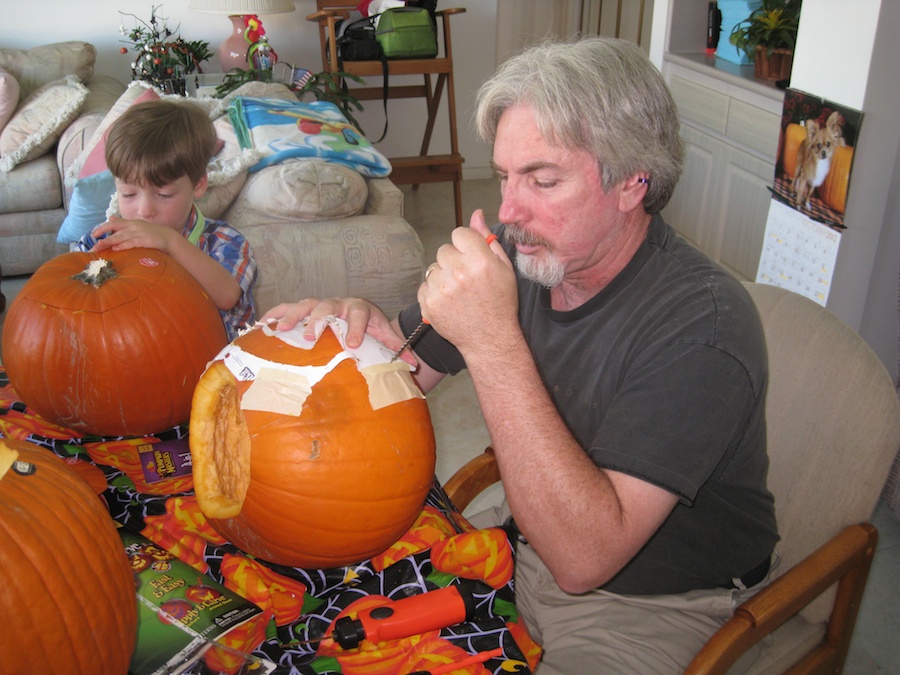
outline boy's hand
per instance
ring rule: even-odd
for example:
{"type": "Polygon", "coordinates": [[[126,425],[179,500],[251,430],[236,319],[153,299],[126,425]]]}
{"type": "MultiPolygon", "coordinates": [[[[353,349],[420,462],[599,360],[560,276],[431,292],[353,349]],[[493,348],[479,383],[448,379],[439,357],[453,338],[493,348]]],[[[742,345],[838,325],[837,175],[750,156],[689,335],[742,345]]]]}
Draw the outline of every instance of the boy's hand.
{"type": "Polygon", "coordinates": [[[91,251],[96,252],[107,250],[119,251],[135,248],[147,248],[170,252],[170,243],[172,235],[181,236],[169,228],[140,220],[126,220],[114,216],[104,223],[98,226],[91,232],[92,236],[98,239],[91,251]]]}

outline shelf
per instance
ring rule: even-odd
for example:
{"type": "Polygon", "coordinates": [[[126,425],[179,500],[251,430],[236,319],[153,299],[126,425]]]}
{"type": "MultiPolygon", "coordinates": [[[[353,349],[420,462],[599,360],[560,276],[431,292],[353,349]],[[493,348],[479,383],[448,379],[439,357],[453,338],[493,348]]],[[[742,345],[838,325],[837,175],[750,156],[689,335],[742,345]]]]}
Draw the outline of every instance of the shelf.
{"type": "Polygon", "coordinates": [[[673,53],[667,52],[664,57],[668,61],[682,66],[727,83],[747,90],[777,103],[779,107],[783,104],[784,91],[775,86],[774,82],[761,80],[753,76],[754,68],[752,64],[743,66],[717,58],[704,52],[696,53],[673,53]]]}
{"type": "Polygon", "coordinates": [[[663,73],[668,83],[672,76],[679,76],[720,92],[729,97],[759,108],[767,112],[781,116],[784,96],[784,91],[778,88],[772,83],[754,78],[752,66],[742,66],[711,57],[703,53],[668,53],[664,55],[663,73]]]}

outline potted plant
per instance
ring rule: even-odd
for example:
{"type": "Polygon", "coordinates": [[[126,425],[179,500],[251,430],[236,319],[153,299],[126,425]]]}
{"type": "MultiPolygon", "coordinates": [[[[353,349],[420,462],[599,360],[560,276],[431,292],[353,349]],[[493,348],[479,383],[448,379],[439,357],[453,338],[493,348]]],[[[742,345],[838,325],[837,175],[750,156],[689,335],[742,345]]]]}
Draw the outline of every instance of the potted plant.
{"type": "Polygon", "coordinates": [[[729,40],[739,51],[743,51],[755,65],[755,75],[760,78],[770,80],[782,80],[789,79],[798,27],[802,0],[762,0],[761,5],[750,13],[748,18],[736,25],[729,36],[729,40]]]}
{"type": "MultiPolygon", "coordinates": [[[[146,81],[169,94],[185,95],[185,76],[195,71],[202,73],[201,62],[205,61],[213,54],[209,49],[209,43],[204,41],[186,41],[178,35],[178,26],[174,31],[168,28],[166,18],[158,16],[157,12],[161,5],[152,6],[149,23],[132,14],[120,12],[123,16],[131,16],[135,21],[135,27],[130,30],[120,26],[120,33],[126,37],[136,55],[131,65],[133,79],[146,81]]],[[[124,54],[128,53],[128,48],[122,47],[120,51],[124,54]]]]}

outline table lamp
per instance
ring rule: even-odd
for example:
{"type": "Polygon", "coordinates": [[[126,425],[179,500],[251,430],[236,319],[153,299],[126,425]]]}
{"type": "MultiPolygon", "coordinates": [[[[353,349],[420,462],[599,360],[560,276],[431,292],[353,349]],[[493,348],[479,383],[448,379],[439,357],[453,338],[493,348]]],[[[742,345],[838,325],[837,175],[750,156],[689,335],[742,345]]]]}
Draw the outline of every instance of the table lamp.
{"type": "Polygon", "coordinates": [[[189,0],[188,10],[204,13],[227,14],[232,23],[232,29],[230,35],[220,46],[218,56],[224,73],[234,68],[240,68],[244,70],[248,69],[247,54],[250,45],[243,36],[246,29],[243,17],[247,15],[258,15],[276,13],[291,12],[295,10],[294,0],[189,0]]]}

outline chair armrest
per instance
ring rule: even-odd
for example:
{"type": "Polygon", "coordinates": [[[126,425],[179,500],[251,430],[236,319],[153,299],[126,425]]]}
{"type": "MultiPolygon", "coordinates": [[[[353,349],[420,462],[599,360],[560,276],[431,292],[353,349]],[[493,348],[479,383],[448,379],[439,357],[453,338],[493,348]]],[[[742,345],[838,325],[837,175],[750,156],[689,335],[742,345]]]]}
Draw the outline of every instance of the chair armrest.
{"type": "Polygon", "coordinates": [[[499,467],[492,447],[488,446],[482,454],[470,460],[454,473],[448,481],[443,486],[445,491],[459,512],[463,511],[476,496],[491,485],[500,481],[499,467]]]}
{"type": "Polygon", "coordinates": [[[804,607],[836,583],[838,587],[825,635],[821,641],[800,660],[798,672],[840,672],[847,651],[878,538],[877,529],[868,522],[849,526],[740,606],[730,620],[714,634],[693,660],[685,672],[690,675],[725,673],[743,653],[797,614],[804,607]]]}

